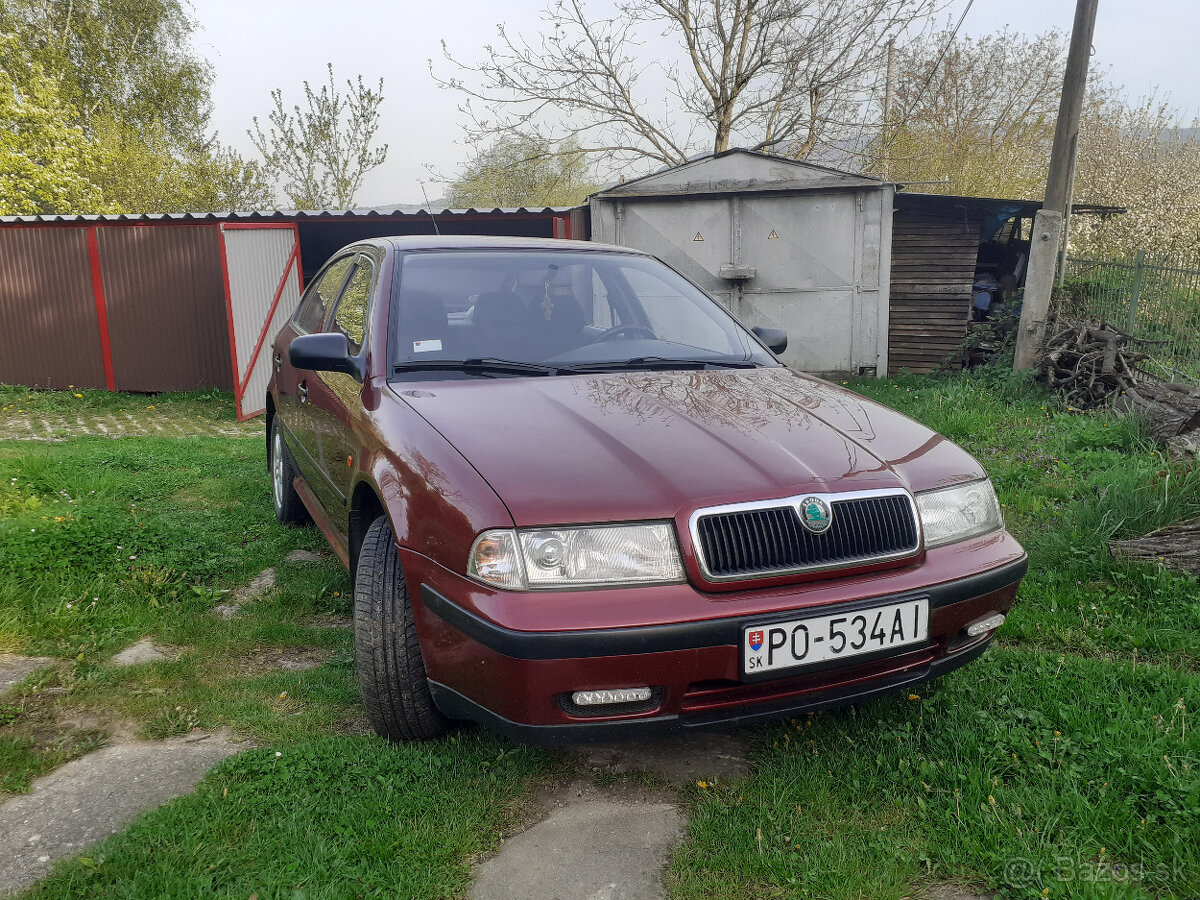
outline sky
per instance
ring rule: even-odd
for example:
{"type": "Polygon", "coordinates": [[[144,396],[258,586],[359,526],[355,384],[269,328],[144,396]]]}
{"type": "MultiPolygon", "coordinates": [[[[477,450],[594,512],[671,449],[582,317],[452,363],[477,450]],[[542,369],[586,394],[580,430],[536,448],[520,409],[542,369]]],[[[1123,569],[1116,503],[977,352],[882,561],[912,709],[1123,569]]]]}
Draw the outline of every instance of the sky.
{"type": "MultiPolygon", "coordinates": [[[[430,73],[429,59],[441,77],[455,72],[442,58],[443,39],[457,56],[470,62],[479,59],[486,44],[496,39],[496,24],[503,22],[511,33],[536,34],[545,0],[423,0],[323,0],[194,0],[194,13],[202,28],[194,38],[195,49],[214,66],[213,124],[222,139],[249,157],[257,156],[246,133],[256,115],[264,122],[271,107],[270,90],[280,88],[289,106],[302,100],[305,79],[315,86],[326,79],[326,63],[332,63],[339,85],[360,73],[369,85],[384,79],[382,122],[376,139],[390,145],[386,164],[369,174],[355,202],[361,206],[422,202],[422,181],[431,201],[440,197],[446,186],[438,176],[453,176],[471,152],[463,142],[459,95],[437,87],[430,73]]],[[[1108,69],[1108,77],[1132,95],[1167,94],[1187,119],[1200,114],[1200,78],[1196,58],[1200,48],[1200,3],[1195,0],[1099,0],[1092,66],[1108,69]]],[[[1054,27],[1068,32],[1073,20],[1075,0],[973,0],[960,33],[972,35],[990,34],[1005,26],[1032,35],[1054,27]]],[[[953,0],[944,14],[955,22],[969,0],[953,0]]],[[[589,4],[602,9],[602,0],[589,4]]]]}

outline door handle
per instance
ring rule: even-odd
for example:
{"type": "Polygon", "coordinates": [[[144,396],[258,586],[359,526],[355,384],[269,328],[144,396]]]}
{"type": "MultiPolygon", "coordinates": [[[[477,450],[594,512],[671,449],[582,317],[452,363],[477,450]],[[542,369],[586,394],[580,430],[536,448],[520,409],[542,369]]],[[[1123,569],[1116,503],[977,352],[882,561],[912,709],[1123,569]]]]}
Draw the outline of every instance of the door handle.
{"type": "Polygon", "coordinates": [[[308,389],[305,382],[301,382],[298,386],[298,393],[301,403],[306,402],[308,397],[308,389]]]}

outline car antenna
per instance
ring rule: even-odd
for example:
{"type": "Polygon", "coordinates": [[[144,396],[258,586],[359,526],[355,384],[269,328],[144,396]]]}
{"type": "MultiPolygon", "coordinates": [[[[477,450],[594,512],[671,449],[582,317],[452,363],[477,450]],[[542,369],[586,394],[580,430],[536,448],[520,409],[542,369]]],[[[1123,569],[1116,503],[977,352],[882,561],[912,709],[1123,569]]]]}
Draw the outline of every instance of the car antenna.
{"type": "Polygon", "coordinates": [[[436,235],[440,236],[440,231],[432,210],[425,188],[423,180],[420,185],[426,205],[426,210],[430,217],[436,235]]]}

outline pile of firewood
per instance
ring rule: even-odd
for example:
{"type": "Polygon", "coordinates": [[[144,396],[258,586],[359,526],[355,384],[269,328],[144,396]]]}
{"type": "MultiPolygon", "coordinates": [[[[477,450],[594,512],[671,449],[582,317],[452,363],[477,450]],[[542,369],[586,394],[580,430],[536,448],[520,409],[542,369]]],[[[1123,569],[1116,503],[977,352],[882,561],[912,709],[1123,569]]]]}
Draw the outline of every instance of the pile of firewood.
{"type": "Polygon", "coordinates": [[[1068,403],[1084,408],[1096,407],[1127,391],[1140,381],[1136,366],[1149,355],[1133,350],[1134,338],[1106,322],[1092,319],[1079,321],[1060,320],[1048,327],[1039,373],[1049,386],[1061,392],[1068,403]]]}
{"type": "Polygon", "coordinates": [[[1085,409],[1111,403],[1114,407],[1138,414],[1146,424],[1149,436],[1167,447],[1173,456],[1191,458],[1200,457],[1200,386],[1181,383],[1159,383],[1147,377],[1137,366],[1150,355],[1135,348],[1155,343],[1137,339],[1106,322],[1090,320],[1061,320],[1049,326],[1038,374],[1049,385],[1062,393],[1067,403],[1085,409]]]}

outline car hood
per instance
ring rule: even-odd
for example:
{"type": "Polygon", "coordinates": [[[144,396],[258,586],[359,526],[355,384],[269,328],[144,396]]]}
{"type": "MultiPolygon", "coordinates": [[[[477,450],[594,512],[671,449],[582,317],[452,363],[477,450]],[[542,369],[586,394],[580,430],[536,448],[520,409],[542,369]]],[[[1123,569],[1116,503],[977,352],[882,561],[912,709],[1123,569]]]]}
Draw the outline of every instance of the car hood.
{"type": "Polygon", "coordinates": [[[670,518],[702,506],[823,491],[865,490],[903,486],[915,492],[982,477],[982,469],[966,452],[913,420],[829,383],[781,368],[656,372],[395,383],[391,388],[459,450],[501,497],[518,526],[670,518]]]}

